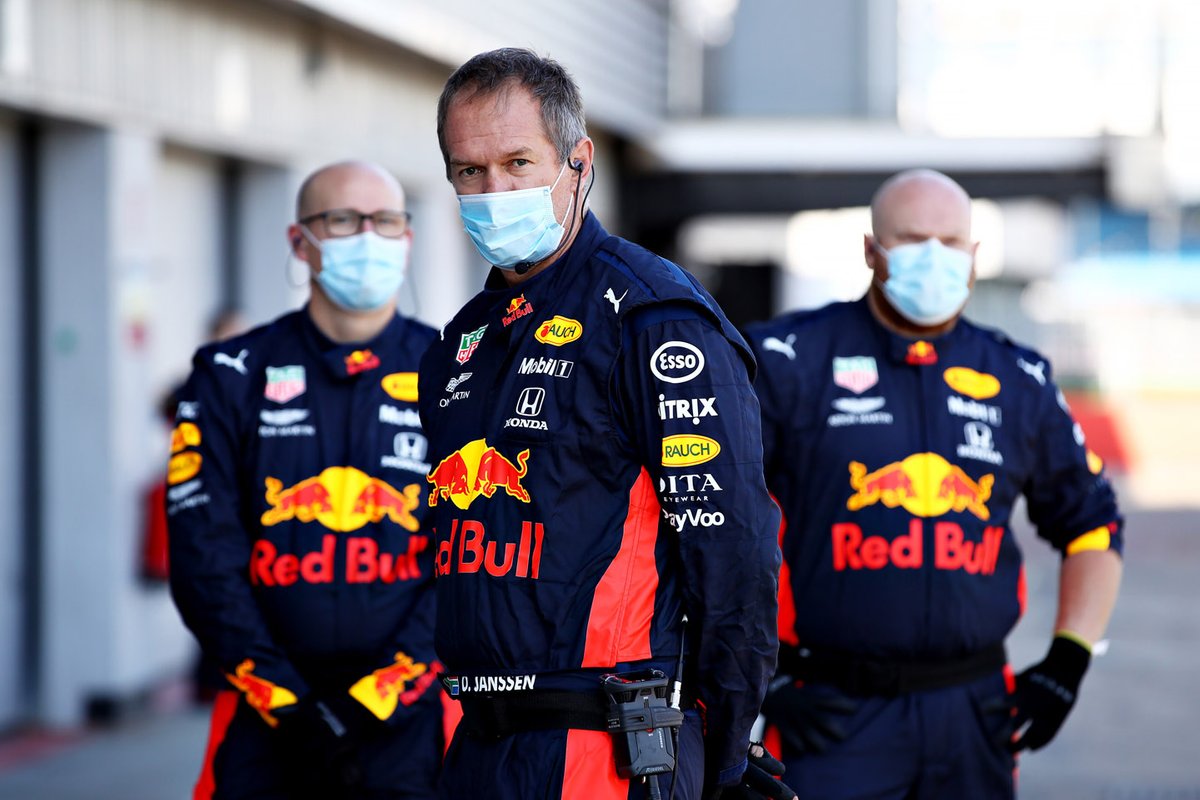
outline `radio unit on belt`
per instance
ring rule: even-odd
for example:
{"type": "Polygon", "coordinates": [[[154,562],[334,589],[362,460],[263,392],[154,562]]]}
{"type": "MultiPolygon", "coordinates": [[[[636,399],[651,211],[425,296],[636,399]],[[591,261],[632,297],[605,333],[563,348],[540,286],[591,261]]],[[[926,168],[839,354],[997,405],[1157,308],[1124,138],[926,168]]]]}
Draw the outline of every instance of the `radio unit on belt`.
{"type": "Polygon", "coordinates": [[[675,764],[675,731],[683,725],[684,715],[680,709],[671,707],[667,700],[668,679],[665,673],[656,669],[645,669],[631,672],[603,675],[602,685],[609,702],[608,730],[614,737],[618,774],[625,779],[640,777],[657,786],[657,775],[673,771],[675,764]]]}

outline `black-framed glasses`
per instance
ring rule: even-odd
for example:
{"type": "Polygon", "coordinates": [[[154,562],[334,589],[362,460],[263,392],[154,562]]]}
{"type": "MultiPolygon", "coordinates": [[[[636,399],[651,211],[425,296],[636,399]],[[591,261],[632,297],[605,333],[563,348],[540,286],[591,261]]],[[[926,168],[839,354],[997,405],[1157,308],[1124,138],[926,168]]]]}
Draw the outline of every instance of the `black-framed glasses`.
{"type": "Polygon", "coordinates": [[[411,216],[407,211],[382,210],[369,214],[364,214],[356,210],[348,209],[334,209],[309,215],[300,219],[300,223],[307,224],[316,219],[322,220],[329,235],[333,237],[350,236],[361,232],[364,218],[371,220],[374,231],[383,237],[398,238],[407,231],[411,216]]]}

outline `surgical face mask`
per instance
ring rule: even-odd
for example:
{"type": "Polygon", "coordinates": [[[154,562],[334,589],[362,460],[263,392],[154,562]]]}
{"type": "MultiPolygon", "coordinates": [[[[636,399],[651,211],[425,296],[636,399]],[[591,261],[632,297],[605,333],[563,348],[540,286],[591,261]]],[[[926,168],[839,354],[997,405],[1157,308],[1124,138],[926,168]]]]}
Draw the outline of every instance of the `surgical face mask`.
{"type": "Polygon", "coordinates": [[[973,258],[970,253],[945,246],[934,237],[923,242],[899,245],[888,251],[876,244],[877,249],[887,257],[889,275],[881,287],[892,307],[909,321],[922,326],[935,326],[947,322],[959,312],[966,302],[969,294],[969,283],[973,258]]]}
{"type": "Polygon", "coordinates": [[[574,194],[561,222],[555,218],[552,195],[567,166],[566,162],[552,185],[520,190],[467,195],[459,194],[460,215],[466,231],[485,260],[501,269],[512,270],[521,264],[531,264],[545,259],[557,249],[565,233],[563,224],[574,202],[574,194]]]}
{"type": "Polygon", "coordinates": [[[365,231],[354,235],[317,241],[305,231],[310,240],[321,250],[321,270],[316,279],[330,300],[345,310],[368,311],[381,308],[393,298],[403,283],[408,258],[409,242],[407,236],[396,238],[383,237],[372,231],[365,231]]]}

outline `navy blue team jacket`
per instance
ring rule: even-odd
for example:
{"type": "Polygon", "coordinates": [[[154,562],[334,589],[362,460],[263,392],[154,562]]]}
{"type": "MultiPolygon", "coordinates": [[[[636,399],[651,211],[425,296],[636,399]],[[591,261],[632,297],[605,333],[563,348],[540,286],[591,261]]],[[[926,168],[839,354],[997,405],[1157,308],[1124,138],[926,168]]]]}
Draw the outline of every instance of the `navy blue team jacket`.
{"type": "Polygon", "coordinates": [[[253,707],[271,721],[271,711],[317,688],[348,691],[381,719],[397,721],[434,681],[433,622],[433,545],[423,527],[427,443],[418,423],[416,366],[435,330],[397,315],[374,341],[354,346],[336,345],[321,334],[305,311],[297,311],[239,337],[199,349],[179,405],[168,478],[171,590],[186,623],[253,707]]]}
{"type": "Polygon", "coordinates": [[[674,676],[684,612],[688,615],[689,688],[706,708],[708,772],[730,781],[744,769],[746,743],[776,658],[777,511],[764,486],[757,402],[752,391],[753,360],[743,340],[702,287],[678,266],[607,233],[589,212],[572,247],[557,263],[512,289],[498,275],[449,322],[420,365],[421,414],[431,440],[428,496],[437,543],[438,603],[437,650],[451,673],[462,677],[452,691],[564,688],[595,692],[599,674],[627,667],[657,666],[674,676]]]}
{"type": "Polygon", "coordinates": [[[787,315],[747,329],[761,367],[755,383],[762,406],[767,483],[782,507],[784,519],[780,633],[782,643],[902,660],[965,656],[1001,642],[1019,619],[1025,594],[1021,552],[1009,526],[1015,501],[1023,494],[1038,535],[1067,554],[1082,549],[1121,549],[1122,520],[1100,459],[1088,449],[1043,356],[962,318],[950,332],[930,341],[915,341],[891,333],[874,319],[865,299],[787,315]]]}

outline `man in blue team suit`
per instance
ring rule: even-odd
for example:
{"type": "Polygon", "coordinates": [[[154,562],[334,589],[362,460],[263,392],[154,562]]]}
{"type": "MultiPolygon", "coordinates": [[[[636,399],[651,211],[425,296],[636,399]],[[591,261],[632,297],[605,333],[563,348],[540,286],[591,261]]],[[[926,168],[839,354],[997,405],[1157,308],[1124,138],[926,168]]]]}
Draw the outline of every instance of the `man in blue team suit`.
{"type": "MultiPolygon", "coordinates": [[[[504,49],[475,56],[449,78],[438,105],[438,136],[466,231],[493,269],[483,290],[447,325],[421,362],[421,414],[431,440],[428,502],[437,544],[438,601],[437,648],[449,671],[443,683],[465,712],[442,773],[442,798],[642,798],[657,785],[667,798],[672,772],[643,781],[634,769],[617,771],[630,735],[607,733],[603,675],[655,669],[683,689],[669,704],[684,710],[673,783],[676,799],[697,798],[706,779],[710,796],[752,774],[775,797],[792,793],[747,760],[749,733],[775,662],[778,512],[765,490],[750,351],[709,295],[679,267],[606,232],[585,205],[594,159],[577,87],[560,65],[525,50],[504,49]]],[[[640,764],[669,765],[662,752],[673,744],[669,726],[643,725],[656,730],[633,745],[640,764]]],[[[757,746],[749,760],[764,760],[757,746]]]]}
{"type": "Polygon", "coordinates": [[[959,317],[974,279],[969,197],[955,182],[937,172],[918,170],[895,175],[878,190],[872,205],[873,234],[865,237],[865,256],[875,278],[864,299],[791,314],[749,330],[758,358],[767,481],[783,512],[779,671],[763,711],[780,733],[789,782],[803,796],[830,798],[1008,798],[1014,794],[1014,752],[1047,744],[1064,721],[1115,603],[1121,572],[1122,519],[1099,458],[1089,451],[1041,355],[959,317]],[[1002,644],[1022,611],[1025,590],[1020,551],[1009,526],[1014,502],[1022,493],[1039,535],[1063,553],[1056,632],[1046,658],[1013,679],[1002,644]]]}
{"type": "Polygon", "coordinates": [[[311,297],[306,307],[241,336],[199,349],[178,407],[167,489],[172,593],[185,621],[237,691],[222,692],[216,700],[206,761],[195,798],[430,798],[433,794],[442,753],[441,704],[435,682],[433,548],[422,526],[427,444],[417,415],[417,362],[436,331],[396,313],[396,293],[406,272],[411,236],[402,188],[389,173],[369,163],[343,162],[320,169],[306,180],[299,194],[297,220],[287,231],[294,254],[312,270],[311,297]]]}

